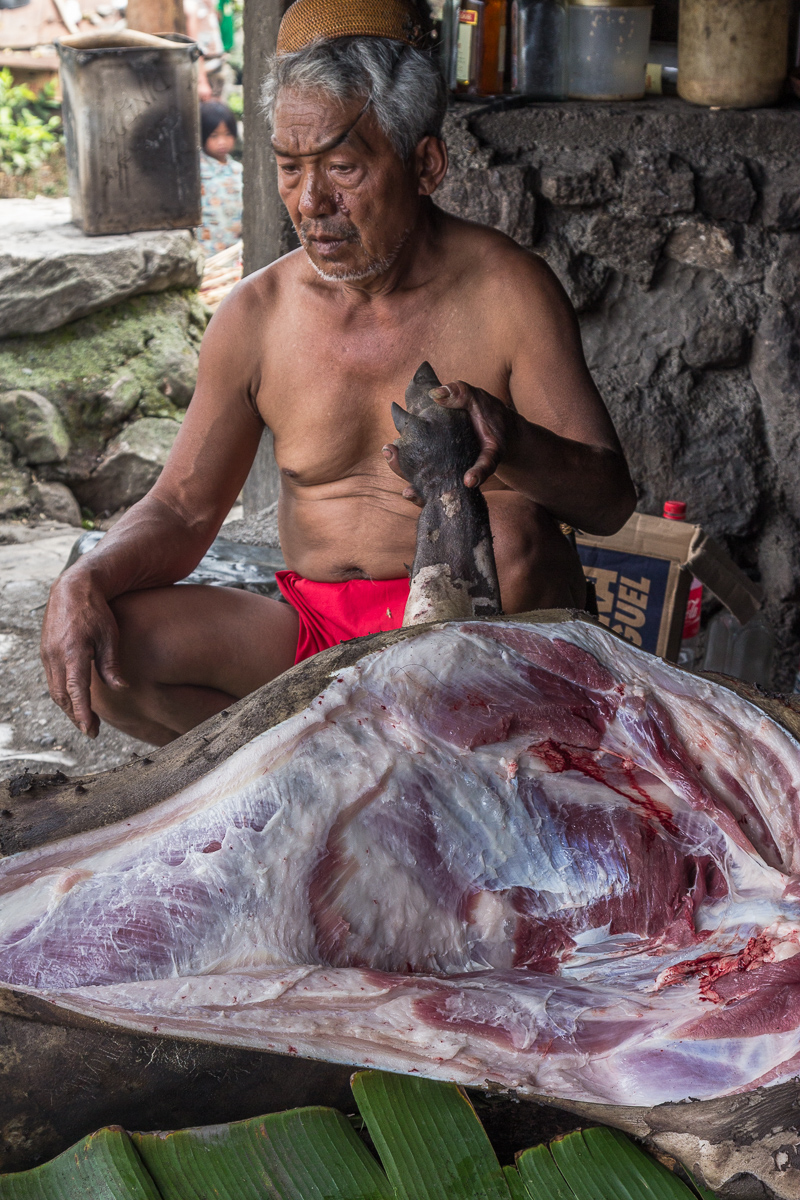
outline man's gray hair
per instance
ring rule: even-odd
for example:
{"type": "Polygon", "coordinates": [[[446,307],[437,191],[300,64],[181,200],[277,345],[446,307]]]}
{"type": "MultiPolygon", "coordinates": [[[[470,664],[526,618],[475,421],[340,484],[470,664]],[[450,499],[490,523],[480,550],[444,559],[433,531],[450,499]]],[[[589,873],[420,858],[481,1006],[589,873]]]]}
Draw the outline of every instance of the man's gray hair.
{"type": "Polygon", "coordinates": [[[263,86],[262,99],[264,111],[272,127],[277,94],[285,88],[326,93],[341,103],[360,97],[371,107],[379,125],[404,161],[408,161],[420,139],[428,135],[440,137],[447,104],[447,90],[440,70],[429,54],[397,41],[373,37],[355,37],[332,40],[319,40],[293,53],[272,56],[263,86]]]}

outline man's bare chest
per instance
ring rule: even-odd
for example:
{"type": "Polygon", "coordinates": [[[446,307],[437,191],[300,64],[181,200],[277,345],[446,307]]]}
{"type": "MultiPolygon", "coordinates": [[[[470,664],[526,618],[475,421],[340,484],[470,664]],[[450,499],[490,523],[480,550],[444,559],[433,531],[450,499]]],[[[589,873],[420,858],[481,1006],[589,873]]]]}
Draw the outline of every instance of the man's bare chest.
{"type": "Polygon", "coordinates": [[[397,320],[321,319],[310,312],[269,331],[257,401],[262,416],[274,435],[278,463],[300,481],[340,478],[361,463],[379,456],[381,445],[397,436],[391,418],[391,401],[403,403],[404,391],[421,361],[429,361],[443,383],[460,378],[504,398],[508,398],[508,371],[502,350],[481,334],[480,325],[454,305],[420,305],[415,311],[410,305],[398,311],[397,320]]]}

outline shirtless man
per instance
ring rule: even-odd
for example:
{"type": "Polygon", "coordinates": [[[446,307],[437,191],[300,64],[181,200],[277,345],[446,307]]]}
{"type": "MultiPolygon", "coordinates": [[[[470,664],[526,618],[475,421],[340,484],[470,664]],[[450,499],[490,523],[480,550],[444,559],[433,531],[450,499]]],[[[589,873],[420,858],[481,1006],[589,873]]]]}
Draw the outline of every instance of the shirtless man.
{"type": "Polygon", "coordinates": [[[448,167],[440,131],[447,99],[436,66],[416,47],[411,0],[386,0],[385,4],[300,0],[287,12],[265,92],[281,193],[303,246],[240,283],[212,319],[202,345],[197,388],[170,457],[156,485],[103,539],[52,586],[41,643],[51,695],[83,732],[95,737],[100,718],[148,742],[162,745],[289,668],[297,658],[346,637],[401,625],[418,514],[413,495],[397,473],[390,408],[425,358],[447,384],[434,398],[470,412],[483,449],[464,483],[484,488],[489,506],[503,605],[507,613],[583,603],[583,577],[575,552],[558,528],[560,520],[596,534],[614,533],[630,515],[636,498],[614,428],[584,363],[576,318],[558,282],[543,261],[498,232],[444,214],[431,200],[448,167]],[[233,589],[173,585],[192,570],[206,551],[243,486],[265,424],[271,429],[282,482],[278,524],[288,571],[281,585],[289,604],[233,589]],[[339,8],[359,36],[344,38],[329,10],[339,8]]]}

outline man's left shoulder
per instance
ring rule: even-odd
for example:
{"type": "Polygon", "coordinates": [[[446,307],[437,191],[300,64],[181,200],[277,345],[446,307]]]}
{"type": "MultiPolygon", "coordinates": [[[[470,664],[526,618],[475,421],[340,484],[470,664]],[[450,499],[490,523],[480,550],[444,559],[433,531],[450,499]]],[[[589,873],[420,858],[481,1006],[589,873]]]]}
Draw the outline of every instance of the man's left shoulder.
{"type": "Polygon", "coordinates": [[[508,235],[492,227],[468,221],[456,220],[450,227],[450,238],[455,254],[482,287],[530,290],[544,294],[561,290],[557,278],[545,260],[535,252],[521,246],[508,235]]]}

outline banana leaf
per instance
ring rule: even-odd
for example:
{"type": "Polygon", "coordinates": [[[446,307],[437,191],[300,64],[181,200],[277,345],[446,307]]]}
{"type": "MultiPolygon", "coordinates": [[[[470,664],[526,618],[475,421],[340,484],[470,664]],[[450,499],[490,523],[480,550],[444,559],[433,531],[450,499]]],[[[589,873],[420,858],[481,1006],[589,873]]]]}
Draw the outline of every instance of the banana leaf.
{"type": "Polygon", "coordinates": [[[529,1196],[526,1188],[516,1167],[507,1166],[503,1168],[504,1174],[510,1195],[512,1200],[529,1200],[529,1196]]]}
{"type": "Polygon", "coordinates": [[[355,1073],[351,1081],[354,1097],[398,1200],[439,1200],[444,1196],[457,1200],[510,1200],[507,1182],[484,1128],[465,1094],[453,1084],[432,1084],[429,1080],[372,1071],[355,1073]]]}
{"type": "Polygon", "coordinates": [[[619,1131],[603,1128],[576,1131],[518,1154],[516,1166],[501,1167],[483,1127],[465,1093],[455,1085],[371,1071],[354,1074],[351,1087],[365,1126],[380,1159],[378,1163],[345,1115],[326,1107],[303,1108],[234,1123],[165,1133],[128,1133],[117,1127],[103,1128],[46,1164],[18,1174],[0,1176],[0,1200],[396,1200],[699,1200],[715,1200],[712,1192],[685,1183],[619,1131]]]}
{"type": "Polygon", "coordinates": [[[206,1200],[210,1196],[230,1200],[394,1200],[393,1193],[383,1172],[344,1116],[332,1108],[310,1107],[237,1122],[229,1125],[191,1129],[165,1134],[132,1134],[133,1142],[159,1190],[162,1200],[206,1200]]]}
{"type": "Polygon", "coordinates": [[[98,1200],[163,1200],[141,1161],[127,1132],[114,1126],[100,1130],[79,1142],[49,1162],[23,1172],[0,1176],[0,1200],[98,1200]]]}
{"type": "Polygon", "coordinates": [[[549,1147],[537,1147],[518,1156],[517,1165],[532,1200],[613,1200],[696,1200],[693,1191],[662,1164],[642,1151],[624,1134],[610,1128],[600,1127],[570,1133],[554,1140],[549,1147]],[[560,1184],[553,1169],[562,1177],[560,1184]]]}

